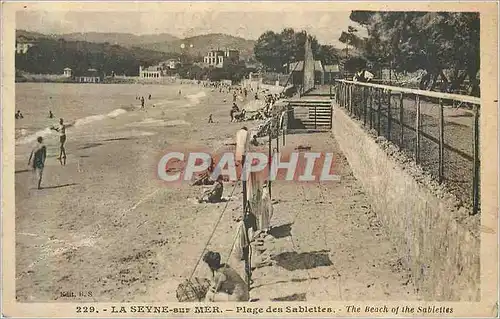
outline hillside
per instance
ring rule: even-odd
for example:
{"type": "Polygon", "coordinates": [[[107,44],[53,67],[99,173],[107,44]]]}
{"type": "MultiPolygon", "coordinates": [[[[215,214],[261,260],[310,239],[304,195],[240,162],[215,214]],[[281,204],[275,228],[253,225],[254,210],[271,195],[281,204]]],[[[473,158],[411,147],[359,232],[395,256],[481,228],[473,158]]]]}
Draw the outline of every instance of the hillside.
{"type": "MultiPolygon", "coordinates": [[[[16,59],[15,64],[16,70],[23,71],[34,74],[62,74],[64,67],[72,68],[76,74],[83,72],[90,68],[94,68],[106,74],[110,74],[114,72],[119,75],[123,74],[132,75],[138,75],[139,65],[146,66],[152,65],[170,58],[179,57],[174,53],[161,52],[143,49],[137,47],[129,48],[117,45],[112,45],[108,43],[97,43],[81,41],[68,41],[56,39],[52,37],[36,37],[36,45],[28,50],[27,54],[16,54],[16,59]]],[[[22,34],[27,37],[30,35],[22,34]]]]}
{"type": "Polygon", "coordinates": [[[167,52],[173,52],[182,53],[181,44],[185,44],[187,53],[193,56],[204,56],[209,50],[218,48],[223,49],[236,49],[240,51],[240,56],[245,59],[253,56],[253,50],[255,41],[251,40],[247,40],[242,38],[224,34],[209,34],[205,35],[201,35],[173,41],[168,41],[148,44],[144,46],[145,48],[158,51],[167,52]],[[190,45],[194,45],[191,49],[190,45]]]}
{"type": "Polygon", "coordinates": [[[55,38],[55,36],[43,34],[35,32],[23,30],[16,30],[16,38],[23,37],[24,37],[28,39],[50,38],[55,38]]]}
{"type": "Polygon", "coordinates": [[[98,32],[76,33],[72,33],[59,35],[55,34],[47,35],[29,31],[21,30],[16,30],[16,37],[23,36],[32,39],[37,39],[42,38],[56,40],[63,39],[69,42],[75,41],[104,44],[117,45],[128,48],[137,47],[147,50],[157,51],[164,53],[182,53],[181,44],[186,44],[185,54],[186,53],[194,57],[199,56],[204,56],[209,50],[216,49],[236,49],[240,51],[240,55],[243,59],[247,59],[253,56],[253,49],[256,41],[219,33],[194,36],[189,38],[181,39],[167,33],[146,35],[136,35],[128,33],[102,33],[98,32]],[[194,46],[191,49],[190,45],[194,46]]]}
{"type": "Polygon", "coordinates": [[[127,47],[140,46],[147,44],[161,42],[170,42],[175,41],[180,39],[168,33],[145,35],[136,35],[128,33],[108,33],[90,32],[85,33],[75,33],[63,34],[58,36],[68,41],[82,41],[98,43],[106,43],[115,44],[127,47]]]}

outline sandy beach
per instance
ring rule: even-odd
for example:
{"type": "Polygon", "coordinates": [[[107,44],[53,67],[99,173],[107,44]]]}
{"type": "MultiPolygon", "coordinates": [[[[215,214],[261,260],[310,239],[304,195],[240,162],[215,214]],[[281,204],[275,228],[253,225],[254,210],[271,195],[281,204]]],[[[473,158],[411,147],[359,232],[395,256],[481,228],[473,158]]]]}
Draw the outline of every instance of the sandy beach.
{"type": "MultiPolygon", "coordinates": [[[[16,299],[23,302],[126,301],[176,301],[175,291],[179,283],[191,274],[226,203],[212,204],[198,204],[193,201],[202,189],[185,184],[167,185],[156,177],[158,160],[166,151],[206,148],[219,151],[226,140],[233,138],[236,131],[244,125],[251,127],[257,123],[229,123],[230,95],[195,85],[148,86],[114,85],[93,85],[92,89],[46,90],[61,108],[53,110],[57,117],[64,116],[70,123],[82,118],[104,114],[109,115],[68,128],[67,165],[62,167],[56,159],[58,150],[55,134],[45,136],[49,157],[46,163],[42,190],[36,190],[32,174],[26,165],[32,143],[19,143],[16,147],[16,299]],[[146,110],[137,109],[137,94],[152,94],[152,99],[146,101],[146,110]],[[77,297],[62,297],[61,292],[74,291],[77,297]],[[109,116],[116,108],[127,111],[115,116],[109,116]],[[209,113],[213,114],[214,124],[207,123],[209,113]],[[95,101],[93,106],[81,101],[95,101]]],[[[251,297],[255,300],[418,300],[406,269],[402,268],[398,255],[370,207],[360,185],[353,176],[348,164],[330,133],[289,135],[286,147],[291,149],[300,144],[310,145],[313,150],[333,152],[340,182],[298,184],[284,181],[273,183],[274,214],[272,222],[275,231],[264,241],[265,250],[253,259],[272,261],[269,265],[255,268],[251,297]]],[[[236,229],[236,220],[241,214],[241,187],[237,184],[232,198],[233,182],[224,184],[224,196],[230,200],[208,249],[219,251],[224,259],[228,256],[236,229]]],[[[35,99],[22,85],[16,86],[16,97],[25,101],[24,118],[16,128],[35,132],[46,125],[46,109],[28,109],[35,99]]],[[[202,262],[193,274],[199,277],[211,277],[208,269],[202,262]]],[[[243,264],[231,257],[230,264],[242,270],[243,264]]]]}

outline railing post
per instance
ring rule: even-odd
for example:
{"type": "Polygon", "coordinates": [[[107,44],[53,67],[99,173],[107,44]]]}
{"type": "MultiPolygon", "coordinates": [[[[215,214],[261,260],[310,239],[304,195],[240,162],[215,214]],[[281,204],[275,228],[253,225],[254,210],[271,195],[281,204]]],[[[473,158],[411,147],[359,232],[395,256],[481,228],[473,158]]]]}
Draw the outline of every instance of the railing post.
{"type": "Polygon", "coordinates": [[[272,153],[272,119],[269,127],[269,131],[268,150],[269,157],[268,160],[268,180],[269,196],[271,199],[271,173],[272,153]]]}
{"type": "Polygon", "coordinates": [[[400,94],[400,111],[399,115],[400,129],[400,148],[402,149],[404,146],[404,107],[403,109],[404,94],[402,91],[400,94]]]}
{"type": "Polygon", "coordinates": [[[343,101],[342,104],[344,105],[342,105],[346,110],[347,108],[347,83],[344,83],[343,91],[345,92],[342,93],[342,97],[343,101]]]}
{"type": "Polygon", "coordinates": [[[392,121],[391,114],[391,90],[388,90],[388,105],[387,114],[388,120],[387,137],[390,142],[391,139],[392,121]]]}
{"type": "Polygon", "coordinates": [[[439,99],[439,156],[439,174],[438,172],[439,178],[439,183],[443,183],[442,182],[444,178],[444,112],[443,99],[439,99]]]}
{"type": "Polygon", "coordinates": [[[351,115],[353,114],[352,103],[352,95],[353,87],[350,83],[349,88],[349,111],[351,115]]]}
{"type": "Polygon", "coordinates": [[[374,89],[370,87],[369,90],[370,105],[369,108],[369,126],[371,130],[373,126],[373,95],[374,89]]]}
{"type": "Polygon", "coordinates": [[[364,124],[366,127],[367,117],[367,109],[368,105],[367,104],[368,100],[367,95],[367,89],[365,86],[363,89],[363,116],[364,124]]]}
{"type": "Polygon", "coordinates": [[[473,171],[473,209],[472,214],[474,215],[479,212],[480,188],[480,156],[479,141],[480,143],[479,136],[479,105],[474,104],[474,120],[473,133],[474,137],[473,142],[474,142],[473,149],[474,156],[473,171]]]}
{"type": "Polygon", "coordinates": [[[280,131],[279,124],[279,118],[278,120],[277,126],[276,137],[276,152],[280,153],[279,152],[279,135],[280,131]]]}
{"type": "Polygon", "coordinates": [[[419,95],[416,95],[416,125],[415,123],[416,129],[416,141],[415,154],[415,158],[416,164],[419,164],[420,160],[420,100],[419,95]]]}
{"type": "Polygon", "coordinates": [[[377,135],[380,136],[381,122],[380,118],[381,110],[381,99],[382,93],[381,89],[376,90],[378,91],[377,116],[377,135]]]}

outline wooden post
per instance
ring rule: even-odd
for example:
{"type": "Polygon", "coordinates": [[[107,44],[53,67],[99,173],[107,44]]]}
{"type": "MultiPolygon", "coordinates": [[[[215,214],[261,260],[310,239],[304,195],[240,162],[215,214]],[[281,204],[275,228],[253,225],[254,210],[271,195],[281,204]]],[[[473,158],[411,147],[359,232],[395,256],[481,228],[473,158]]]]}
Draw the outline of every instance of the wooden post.
{"type": "Polygon", "coordinates": [[[279,124],[279,119],[278,119],[276,137],[276,149],[278,153],[279,151],[279,135],[280,131],[279,124]]]}
{"type": "Polygon", "coordinates": [[[416,139],[415,156],[415,160],[418,165],[420,161],[420,100],[419,95],[416,95],[416,122],[415,126],[416,132],[416,139]]]}
{"type": "Polygon", "coordinates": [[[269,153],[268,160],[268,180],[269,196],[271,199],[271,172],[272,154],[272,119],[269,127],[269,131],[268,150],[268,155],[269,153]]]}
{"type": "MultiPolygon", "coordinates": [[[[243,205],[243,220],[245,232],[248,238],[248,226],[246,222],[247,218],[246,214],[248,209],[247,200],[248,202],[247,195],[247,183],[246,179],[247,177],[246,173],[245,168],[246,155],[242,155],[242,171],[243,205]]],[[[251,269],[249,251],[249,246],[244,250],[244,254],[243,256],[245,265],[246,281],[249,289],[250,288],[251,274],[251,269]]]]}
{"type": "Polygon", "coordinates": [[[388,120],[387,129],[387,137],[388,141],[391,141],[392,120],[391,117],[391,90],[389,90],[388,93],[388,101],[387,116],[388,120]]]}
{"type": "Polygon", "coordinates": [[[378,97],[377,114],[377,135],[380,136],[381,123],[380,119],[381,111],[381,103],[382,90],[380,89],[378,89],[378,97]]]}
{"type": "Polygon", "coordinates": [[[345,89],[344,87],[345,92],[344,97],[344,109],[345,107],[347,111],[349,111],[348,100],[348,95],[349,85],[347,84],[345,84],[345,89]]]}
{"type": "Polygon", "coordinates": [[[352,96],[353,86],[351,85],[349,85],[349,108],[351,116],[353,114],[352,101],[352,96]]]}
{"type": "Polygon", "coordinates": [[[367,119],[367,110],[368,104],[367,106],[368,100],[367,93],[367,89],[365,86],[363,89],[363,118],[364,124],[366,127],[367,119]]]}
{"type": "Polygon", "coordinates": [[[474,120],[473,133],[474,137],[473,154],[474,159],[473,168],[473,209],[472,214],[474,215],[479,212],[480,191],[480,149],[479,145],[480,141],[479,132],[479,116],[480,118],[479,109],[479,105],[475,104],[473,109],[474,111],[474,120]]]}
{"type": "Polygon", "coordinates": [[[373,88],[369,88],[370,103],[369,112],[369,124],[370,130],[372,129],[373,125],[373,96],[374,92],[373,88]]]}
{"type": "Polygon", "coordinates": [[[283,139],[282,145],[285,146],[285,138],[286,134],[285,129],[286,126],[284,124],[285,120],[287,120],[288,116],[288,110],[287,108],[287,113],[283,114],[283,120],[282,127],[283,125],[282,132],[282,141],[283,139]]]}
{"type": "Polygon", "coordinates": [[[400,131],[400,147],[403,148],[404,146],[404,110],[403,106],[404,94],[402,91],[400,94],[400,99],[399,103],[400,108],[399,113],[400,131]]]}
{"type": "Polygon", "coordinates": [[[443,99],[439,99],[439,156],[439,183],[442,183],[444,178],[444,110],[443,99]]]}

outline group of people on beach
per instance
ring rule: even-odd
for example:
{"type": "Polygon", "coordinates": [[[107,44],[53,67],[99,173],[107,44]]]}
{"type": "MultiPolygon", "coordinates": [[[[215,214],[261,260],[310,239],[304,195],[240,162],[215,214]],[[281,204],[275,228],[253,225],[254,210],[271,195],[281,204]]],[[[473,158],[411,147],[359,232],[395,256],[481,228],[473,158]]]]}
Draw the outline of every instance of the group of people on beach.
{"type": "MultiPolygon", "coordinates": [[[[44,141],[42,136],[37,136],[37,144],[33,148],[31,152],[29,157],[28,164],[36,175],[37,181],[37,189],[41,189],[41,185],[43,176],[43,173],[47,156],[47,149],[43,142],[44,141]]],[[[66,153],[65,149],[66,135],[66,126],[64,122],[63,118],[60,118],[58,127],[54,126],[50,127],[51,130],[56,130],[59,134],[59,147],[60,151],[58,159],[62,165],[66,165],[66,153]]],[[[51,119],[54,116],[50,110],[49,112],[52,116],[48,115],[51,119]]]]}
{"type": "MultiPolygon", "coordinates": [[[[220,253],[213,251],[206,252],[203,256],[203,260],[209,268],[212,274],[211,286],[205,297],[205,301],[213,302],[224,301],[250,301],[249,288],[251,281],[251,252],[250,244],[262,242],[264,237],[268,235],[270,228],[270,221],[272,214],[272,206],[269,194],[266,187],[268,182],[264,180],[262,185],[256,176],[252,174],[247,184],[247,203],[244,216],[239,222],[234,247],[237,259],[245,263],[245,270],[247,281],[232,267],[227,263],[222,263],[220,253]],[[260,209],[249,203],[257,197],[254,196],[260,196],[260,209]],[[260,186],[260,193],[254,190],[260,186]]],[[[198,199],[198,203],[206,203],[210,204],[223,202],[224,183],[225,179],[221,174],[214,174],[216,167],[214,158],[205,172],[199,176],[192,185],[205,186],[212,186],[205,190],[198,199]]],[[[246,139],[249,133],[247,127],[243,127],[237,132],[236,143],[242,145],[241,141],[246,139]]],[[[236,151],[236,167],[242,167],[244,158],[236,151]]],[[[259,146],[256,135],[253,135],[249,145],[259,146]]]]}

